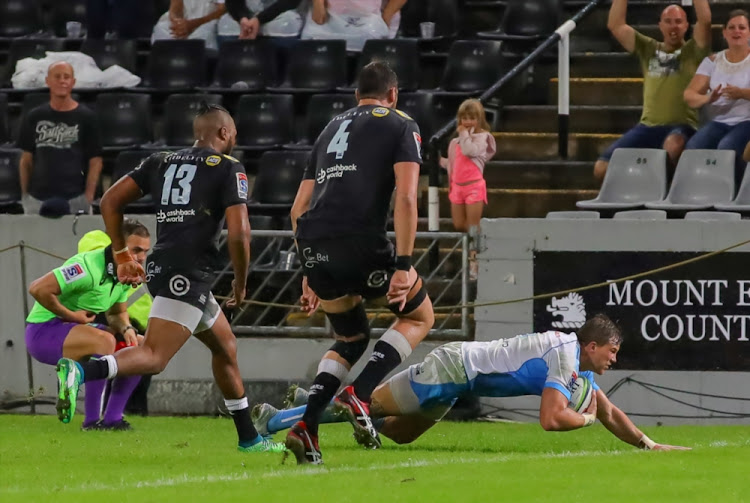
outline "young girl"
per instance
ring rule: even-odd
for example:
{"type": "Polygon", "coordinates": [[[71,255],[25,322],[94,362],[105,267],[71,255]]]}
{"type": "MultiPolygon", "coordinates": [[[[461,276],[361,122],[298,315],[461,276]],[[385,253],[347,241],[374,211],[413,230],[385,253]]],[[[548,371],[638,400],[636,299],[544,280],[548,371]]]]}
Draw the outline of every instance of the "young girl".
{"type": "MultiPolygon", "coordinates": [[[[466,233],[473,227],[478,229],[484,206],[487,202],[487,192],[483,172],[485,163],[493,157],[496,151],[496,142],[490,131],[482,104],[477,99],[468,99],[460,105],[457,115],[457,138],[452,139],[448,148],[448,158],[441,158],[440,163],[443,168],[447,169],[449,177],[449,199],[451,203],[451,212],[455,230],[466,233]]],[[[476,249],[471,249],[470,254],[470,276],[472,280],[477,279],[478,269],[476,258],[476,249]]]]}

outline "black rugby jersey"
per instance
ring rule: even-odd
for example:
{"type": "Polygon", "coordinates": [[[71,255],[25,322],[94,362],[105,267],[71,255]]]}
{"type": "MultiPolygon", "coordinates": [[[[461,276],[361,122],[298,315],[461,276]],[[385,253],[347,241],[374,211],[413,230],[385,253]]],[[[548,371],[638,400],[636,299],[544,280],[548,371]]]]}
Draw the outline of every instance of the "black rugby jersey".
{"type": "Polygon", "coordinates": [[[221,154],[210,148],[191,147],[172,153],[159,152],[150,156],[128,175],[134,180],[144,194],[151,194],[155,205],[157,221],[157,240],[153,250],[154,260],[167,267],[212,270],[218,254],[217,239],[222,227],[226,208],[239,204],[246,204],[248,192],[248,181],[243,165],[231,156],[221,154]]]}
{"type": "Polygon", "coordinates": [[[316,180],[309,209],[297,220],[297,237],[303,239],[315,239],[358,234],[385,234],[390,201],[395,185],[394,163],[411,162],[421,163],[421,140],[418,124],[402,111],[374,105],[366,105],[353,108],[333,118],[320,135],[315,143],[303,179],[316,180]]]}

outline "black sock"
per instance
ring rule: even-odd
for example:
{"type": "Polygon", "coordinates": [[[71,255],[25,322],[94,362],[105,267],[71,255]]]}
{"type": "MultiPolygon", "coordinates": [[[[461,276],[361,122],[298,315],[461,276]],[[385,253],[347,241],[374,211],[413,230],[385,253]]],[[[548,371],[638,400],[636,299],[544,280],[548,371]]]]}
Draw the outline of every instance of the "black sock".
{"type": "Polygon", "coordinates": [[[401,357],[398,351],[391,345],[382,341],[378,341],[374,347],[373,352],[365,367],[353,383],[354,391],[357,397],[364,402],[370,402],[371,395],[374,390],[386,376],[389,373],[401,363],[401,357]]]}
{"type": "Polygon", "coordinates": [[[84,382],[87,382],[96,380],[107,379],[109,374],[109,366],[107,362],[108,361],[92,358],[87,361],[80,364],[84,373],[84,382]]]}
{"type": "Polygon", "coordinates": [[[333,375],[326,372],[320,372],[316,377],[310,388],[308,401],[305,413],[302,418],[311,434],[317,436],[318,432],[318,426],[321,415],[334,396],[340,385],[341,381],[333,375]]]}
{"type": "Polygon", "coordinates": [[[239,410],[231,411],[230,412],[234,421],[238,436],[240,447],[248,447],[254,444],[258,438],[259,435],[252,422],[249,407],[244,408],[239,410]]]}

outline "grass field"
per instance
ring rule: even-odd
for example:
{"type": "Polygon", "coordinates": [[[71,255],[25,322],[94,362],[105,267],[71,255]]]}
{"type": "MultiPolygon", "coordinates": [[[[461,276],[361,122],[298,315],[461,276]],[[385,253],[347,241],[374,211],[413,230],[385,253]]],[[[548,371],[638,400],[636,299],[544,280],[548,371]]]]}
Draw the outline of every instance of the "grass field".
{"type": "Polygon", "coordinates": [[[229,502],[349,502],[494,502],[582,501],[603,502],[707,502],[750,501],[750,427],[657,427],[644,429],[655,441],[694,446],[693,452],[643,452],[621,442],[600,426],[567,433],[546,433],[536,424],[467,423],[442,423],[412,445],[398,446],[385,439],[383,450],[363,451],[354,444],[348,424],[323,426],[320,433],[325,467],[297,467],[291,458],[282,466],[280,455],[253,455],[236,452],[233,422],[224,418],[130,418],[135,432],[80,432],[80,418],[65,426],[51,416],[0,415],[0,499],[3,503],[48,501],[95,502],[229,502]]]}

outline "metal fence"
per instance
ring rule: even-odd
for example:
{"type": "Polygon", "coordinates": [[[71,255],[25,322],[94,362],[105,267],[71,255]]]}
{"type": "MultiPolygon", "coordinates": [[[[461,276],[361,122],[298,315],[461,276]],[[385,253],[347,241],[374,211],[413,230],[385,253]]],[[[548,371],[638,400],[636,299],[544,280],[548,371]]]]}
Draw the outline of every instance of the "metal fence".
{"type": "MultiPolygon", "coordinates": [[[[332,332],[321,310],[310,317],[300,311],[298,301],[301,291],[301,264],[297,256],[292,231],[252,229],[252,261],[249,274],[247,300],[233,316],[231,322],[235,335],[245,336],[328,337],[332,332]]],[[[453,232],[418,232],[412,263],[424,280],[434,307],[436,308],[435,323],[427,338],[435,340],[466,340],[472,338],[472,314],[466,304],[475,297],[475,282],[469,280],[468,267],[469,248],[473,242],[468,234],[453,232]]],[[[384,305],[365,302],[373,336],[380,336],[396,318],[384,305]]],[[[228,261],[218,273],[212,291],[231,295],[232,263],[228,261]]],[[[227,236],[222,236],[222,249],[227,236]]],[[[392,240],[395,233],[388,233],[392,240]]]]}

